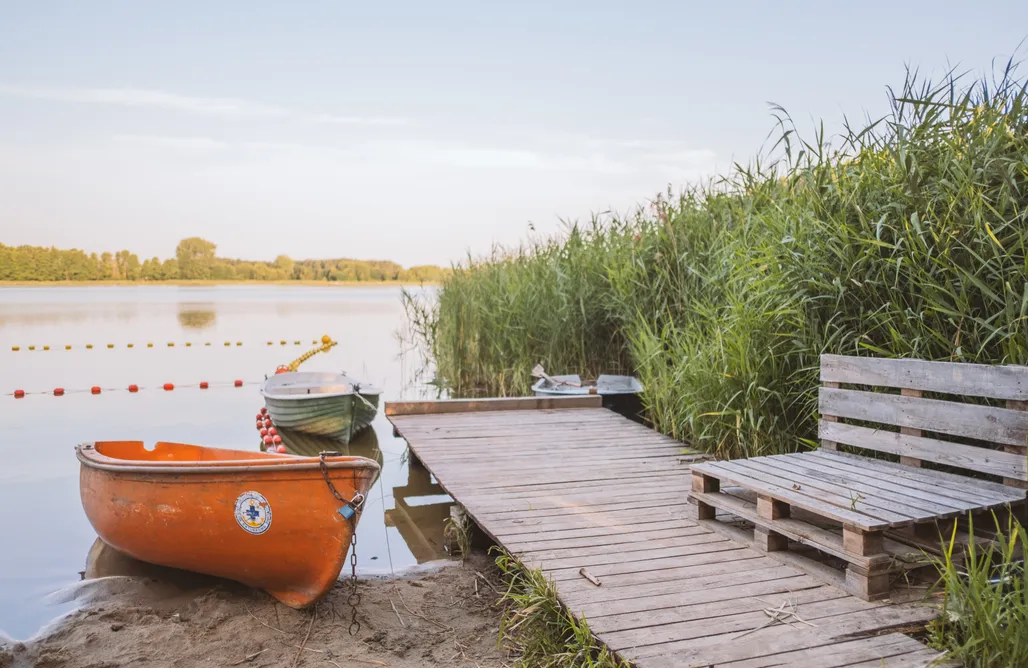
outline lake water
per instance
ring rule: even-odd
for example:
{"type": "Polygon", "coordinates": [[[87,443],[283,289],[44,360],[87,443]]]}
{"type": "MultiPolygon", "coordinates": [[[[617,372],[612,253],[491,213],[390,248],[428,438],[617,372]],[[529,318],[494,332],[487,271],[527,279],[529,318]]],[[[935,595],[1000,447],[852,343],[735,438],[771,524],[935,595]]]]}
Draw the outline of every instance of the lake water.
{"type": "MultiPolygon", "coordinates": [[[[413,374],[420,362],[402,351],[397,335],[406,326],[398,287],[178,286],[92,286],[80,287],[0,288],[0,530],[0,634],[24,640],[71,606],[52,602],[56,592],[77,582],[96,536],[81,509],[74,444],[98,440],[167,440],[241,449],[260,448],[253,417],[263,404],[258,388],[266,375],[313,347],[312,342],[326,333],[340,343],[328,353],[316,355],[302,366],[302,370],[344,371],[383,390],[382,401],[426,396],[413,374]],[[30,393],[19,400],[12,396],[17,388],[30,393]],[[52,396],[55,387],[65,388],[66,396],[52,396]],[[125,390],[131,383],[141,388],[137,394],[125,390]],[[89,393],[92,386],[102,387],[100,396],[89,393]],[[210,389],[199,390],[200,381],[210,382],[210,389]],[[158,389],[173,382],[174,391],[158,389]]],[[[391,426],[380,411],[370,432],[353,444],[352,453],[379,459],[384,471],[371,493],[358,529],[358,569],[362,574],[392,574],[420,562],[443,558],[442,531],[450,501],[419,467],[407,469],[404,441],[393,436],[391,426]]]]}

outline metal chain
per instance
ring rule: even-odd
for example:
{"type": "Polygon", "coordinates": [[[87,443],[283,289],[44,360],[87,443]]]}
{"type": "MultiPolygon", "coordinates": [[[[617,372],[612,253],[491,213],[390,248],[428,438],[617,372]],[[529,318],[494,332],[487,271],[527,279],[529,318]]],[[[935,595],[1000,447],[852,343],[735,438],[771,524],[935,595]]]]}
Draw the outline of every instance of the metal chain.
{"type": "Polygon", "coordinates": [[[356,529],[358,516],[364,501],[364,496],[357,492],[353,499],[348,501],[340,494],[330,479],[327,465],[325,460],[325,456],[338,456],[342,453],[334,452],[321,452],[319,456],[320,468],[325,481],[331,492],[336,499],[352,508],[351,550],[350,563],[351,561],[350,593],[347,599],[347,603],[351,608],[351,623],[348,629],[350,635],[353,636],[360,632],[361,625],[357,618],[357,608],[361,602],[361,595],[358,590],[357,571],[357,557],[356,553],[357,543],[356,529]]]}
{"type": "Polygon", "coordinates": [[[361,600],[361,595],[357,588],[357,563],[356,548],[357,544],[356,527],[356,514],[354,517],[354,529],[351,536],[351,576],[350,580],[351,592],[346,602],[351,606],[351,623],[348,630],[350,635],[353,636],[360,632],[361,625],[357,618],[357,608],[360,604],[361,600]]]}

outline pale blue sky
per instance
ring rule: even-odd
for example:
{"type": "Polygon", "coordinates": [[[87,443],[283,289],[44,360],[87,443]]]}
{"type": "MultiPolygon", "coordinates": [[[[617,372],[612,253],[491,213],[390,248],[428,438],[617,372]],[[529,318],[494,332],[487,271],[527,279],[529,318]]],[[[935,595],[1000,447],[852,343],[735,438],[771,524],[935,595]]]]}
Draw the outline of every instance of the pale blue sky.
{"type": "Polygon", "coordinates": [[[198,234],[217,242],[221,255],[265,259],[276,256],[392,258],[406,265],[445,262],[523,238],[530,220],[541,233],[556,231],[559,217],[586,220],[592,211],[624,210],[672,184],[677,188],[752,158],[773,126],[767,102],[781,103],[800,121],[819,117],[836,130],[842,118],[884,113],[886,85],[900,86],[907,63],[938,75],[955,65],[978,73],[1009,57],[1028,33],[1028,2],[1016,2],[623,2],[313,2],[63,2],[0,0],[0,242],[79,247],[91,251],[130,249],[144,256],[170,256],[179,238],[198,234]]]}

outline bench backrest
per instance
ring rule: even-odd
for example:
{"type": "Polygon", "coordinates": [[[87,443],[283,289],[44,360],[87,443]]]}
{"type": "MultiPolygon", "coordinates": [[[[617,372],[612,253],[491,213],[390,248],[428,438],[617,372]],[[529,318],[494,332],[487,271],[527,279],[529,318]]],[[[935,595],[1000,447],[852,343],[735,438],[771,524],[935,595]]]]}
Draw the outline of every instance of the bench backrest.
{"type": "Polygon", "coordinates": [[[1028,366],[997,366],[901,359],[822,355],[819,409],[822,417],[818,428],[823,448],[834,449],[839,444],[899,455],[902,463],[918,466],[925,461],[1003,477],[1004,483],[1023,488],[1028,480],[1028,366]],[[1001,400],[1002,407],[963,402],[962,396],[1001,400]],[[898,431],[848,424],[843,419],[899,427],[898,431]],[[873,392],[869,388],[887,388],[900,391],[891,393],[873,392]],[[943,399],[923,397],[927,393],[948,395],[943,399]],[[959,437],[966,442],[946,441],[944,437],[959,437]],[[863,386],[863,390],[843,386],[863,386]]]}

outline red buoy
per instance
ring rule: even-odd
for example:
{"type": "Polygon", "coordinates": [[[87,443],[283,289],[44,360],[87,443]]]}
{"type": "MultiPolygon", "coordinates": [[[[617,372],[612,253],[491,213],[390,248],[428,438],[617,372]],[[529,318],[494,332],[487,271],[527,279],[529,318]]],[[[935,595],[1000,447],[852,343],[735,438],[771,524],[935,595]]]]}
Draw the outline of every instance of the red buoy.
{"type": "Polygon", "coordinates": [[[271,419],[266,419],[264,422],[264,426],[267,428],[271,428],[273,423],[271,419]]]}
{"type": "Polygon", "coordinates": [[[261,428],[259,433],[262,437],[267,436],[269,435],[269,431],[265,428],[261,428]]]}
{"type": "Polygon", "coordinates": [[[280,453],[281,454],[286,454],[287,450],[285,446],[280,444],[276,448],[276,452],[280,453]]]}
{"type": "Polygon", "coordinates": [[[267,413],[267,409],[266,407],[262,407],[260,410],[260,415],[266,415],[267,413]]]}
{"type": "Polygon", "coordinates": [[[200,381],[199,388],[202,389],[208,389],[209,385],[210,384],[206,381],[202,381],[201,383],[200,381]]]}
{"type": "Polygon", "coordinates": [[[23,398],[25,395],[25,391],[20,389],[14,391],[14,397],[17,398],[23,398]]]}
{"type": "Polygon", "coordinates": [[[282,443],[282,438],[278,435],[273,435],[272,439],[275,444],[277,445],[282,443]]]}
{"type": "Polygon", "coordinates": [[[234,381],[234,386],[237,387],[242,387],[243,385],[243,381],[239,379],[238,379],[234,381]]]}
{"type": "Polygon", "coordinates": [[[291,371],[291,369],[287,366],[283,365],[276,368],[275,375],[292,372],[291,371]]]}
{"type": "Polygon", "coordinates": [[[132,384],[128,386],[128,391],[133,393],[139,391],[139,387],[135,384],[132,384]]]}
{"type": "Polygon", "coordinates": [[[263,440],[264,445],[270,445],[274,442],[270,436],[264,436],[262,440],[263,440]]]}
{"type": "Polygon", "coordinates": [[[93,386],[92,388],[91,386],[91,393],[95,395],[101,393],[101,387],[97,386],[93,386]]]}
{"type": "Polygon", "coordinates": [[[162,388],[166,391],[170,391],[174,389],[174,384],[170,383],[165,383],[162,388]]]}
{"type": "Polygon", "coordinates": [[[268,433],[273,436],[277,436],[277,431],[274,427],[270,427],[272,428],[269,428],[268,433]]]}
{"type": "Polygon", "coordinates": [[[63,396],[65,391],[64,388],[55,388],[53,392],[54,396],[63,396]]]}

